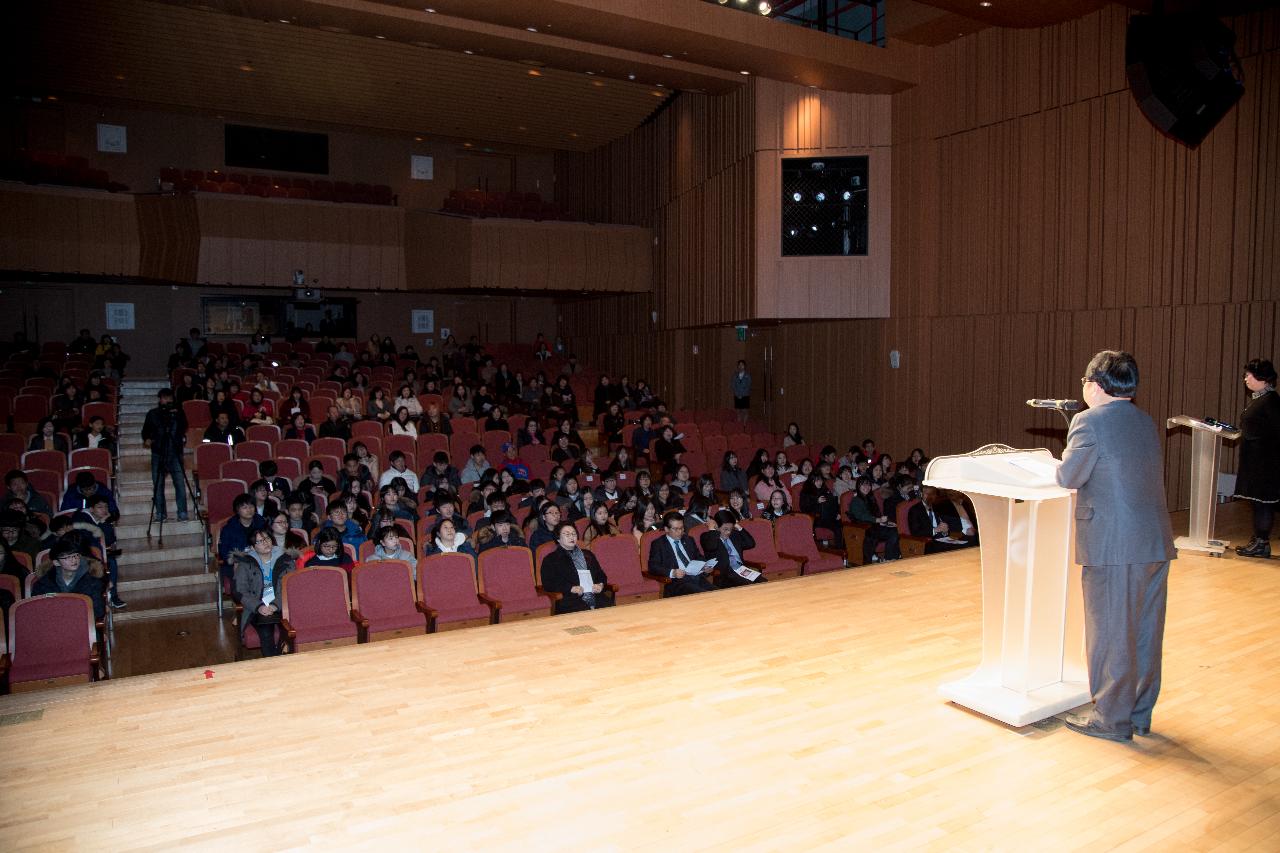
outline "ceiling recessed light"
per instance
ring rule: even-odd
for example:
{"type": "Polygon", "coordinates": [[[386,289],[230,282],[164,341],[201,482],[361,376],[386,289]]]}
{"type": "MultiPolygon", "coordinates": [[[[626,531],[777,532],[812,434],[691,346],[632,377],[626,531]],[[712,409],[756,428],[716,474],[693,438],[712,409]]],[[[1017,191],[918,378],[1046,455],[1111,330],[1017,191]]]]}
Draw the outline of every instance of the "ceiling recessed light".
{"type": "Polygon", "coordinates": [[[589,76],[594,76],[595,72],[590,70],[588,70],[584,72],[584,73],[589,76]]]}
{"type": "Polygon", "coordinates": [[[287,24],[291,22],[290,21],[289,19],[278,19],[278,22],[287,24]]]}
{"type": "Polygon", "coordinates": [[[45,97],[47,101],[58,101],[58,96],[54,95],[49,95],[45,97]]]}
{"type": "Polygon", "coordinates": [[[252,73],[255,69],[251,65],[245,64],[238,67],[240,71],[248,73],[252,73]]]}
{"type": "Polygon", "coordinates": [[[424,7],[424,12],[433,14],[436,13],[436,9],[430,7],[426,7],[425,9],[424,7]]]}
{"type": "Polygon", "coordinates": [[[467,55],[474,55],[474,51],[473,51],[469,49],[464,49],[463,53],[467,55]]]}
{"type": "Polygon", "coordinates": [[[569,135],[572,138],[578,138],[579,134],[575,132],[570,132],[569,135]]]}
{"type": "Polygon", "coordinates": [[[628,79],[633,81],[636,79],[636,75],[633,73],[627,75],[628,79]]]}
{"type": "Polygon", "coordinates": [[[993,6],[991,0],[981,0],[979,5],[984,8],[993,6]]]}
{"type": "Polygon", "coordinates": [[[525,126],[518,126],[518,130],[521,131],[527,131],[527,127],[525,126]]]}
{"type": "Polygon", "coordinates": [[[384,35],[375,35],[375,38],[378,39],[385,40],[387,37],[384,35]]]}
{"type": "Polygon", "coordinates": [[[423,141],[423,137],[419,136],[415,136],[414,139],[415,142],[421,142],[423,141]]]}
{"type": "Polygon", "coordinates": [[[338,34],[347,34],[351,31],[344,27],[330,25],[320,26],[319,28],[325,31],[338,34]]]}
{"type": "Polygon", "coordinates": [[[760,2],[757,7],[758,12],[762,15],[766,16],[770,15],[772,11],[772,5],[768,2],[760,2]]]}
{"type": "Polygon", "coordinates": [[[533,33],[537,33],[538,29],[537,28],[533,26],[528,26],[530,27],[526,27],[526,31],[533,33]]]}
{"type": "Polygon", "coordinates": [[[114,74],[114,79],[118,81],[122,81],[126,80],[126,76],[122,74],[116,74],[115,76],[114,74]]]}
{"type": "Polygon", "coordinates": [[[740,73],[742,75],[748,75],[751,73],[747,70],[741,70],[740,73]]]}
{"type": "Polygon", "coordinates": [[[665,53],[661,56],[666,59],[672,59],[674,55],[667,53],[665,53]]]}
{"type": "Polygon", "coordinates": [[[604,87],[605,83],[603,81],[595,80],[591,82],[594,87],[604,87]]]}
{"type": "Polygon", "coordinates": [[[531,69],[527,71],[528,76],[534,77],[538,77],[542,76],[541,72],[536,69],[531,69]]]}
{"type": "Polygon", "coordinates": [[[463,145],[468,148],[473,147],[472,143],[468,142],[467,142],[463,145]]]}

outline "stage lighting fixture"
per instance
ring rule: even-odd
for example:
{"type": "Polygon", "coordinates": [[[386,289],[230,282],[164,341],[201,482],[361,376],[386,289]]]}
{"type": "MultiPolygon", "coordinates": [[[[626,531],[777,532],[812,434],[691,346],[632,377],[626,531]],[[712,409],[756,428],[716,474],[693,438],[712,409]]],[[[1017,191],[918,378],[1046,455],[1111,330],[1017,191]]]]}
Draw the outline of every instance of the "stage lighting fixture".
{"type": "Polygon", "coordinates": [[[815,224],[810,226],[811,230],[812,231],[816,233],[819,230],[817,225],[815,224]]]}
{"type": "Polygon", "coordinates": [[[760,14],[766,16],[768,16],[772,11],[772,5],[768,2],[760,2],[757,7],[760,14]]]}
{"type": "Polygon", "coordinates": [[[815,197],[818,202],[825,202],[826,198],[826,193],[819,191],[815,197]]]}
{"type": "Polygon", "coordinates": [[[847,190],[842,193],[842,201],[849,201],[852,197],[852,193],[847,190]]]}
{"type": "Polygon", "coordinates": [[[795,202],[800,202],[802,199],[802,194],[799,192],[794,192],[792,195],[792,200],[795,202]]]}

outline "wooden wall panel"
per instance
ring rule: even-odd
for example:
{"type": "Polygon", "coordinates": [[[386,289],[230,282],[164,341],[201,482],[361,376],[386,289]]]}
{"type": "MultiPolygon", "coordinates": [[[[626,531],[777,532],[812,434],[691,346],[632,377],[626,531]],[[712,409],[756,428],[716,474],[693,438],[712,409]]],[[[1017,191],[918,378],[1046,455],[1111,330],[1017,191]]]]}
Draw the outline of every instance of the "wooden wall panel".
{"type": "Polygon", "coordinates": [[[196,281],[207,283],[290,285],[294,269],[304,269],[309,280],[318,278],[322,289],[348,288],[402,290],[405,286],[402,256],[405,212],[400,208],[199,194],[194,197],[200,232],[200,248],[196,281]]]}
{"type": "Polygon", "coordinates": [[[7,183],[0,192],[0,269],[128,276],[138,275],[140,236],[132,196],[62,187],[38,187],[7,183]]]}

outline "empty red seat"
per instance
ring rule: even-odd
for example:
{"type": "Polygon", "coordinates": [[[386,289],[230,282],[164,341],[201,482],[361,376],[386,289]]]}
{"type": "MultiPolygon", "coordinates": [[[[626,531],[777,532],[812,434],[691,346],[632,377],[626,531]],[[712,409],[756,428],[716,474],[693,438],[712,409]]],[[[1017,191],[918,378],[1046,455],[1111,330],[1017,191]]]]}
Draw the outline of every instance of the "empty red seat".
{"type": "Polygon", "coordinates": [[[218,479],[221,464],[232,458],[232,449],[228,445],[217,443],[202,443],[195,446],[195,457],[196,471],[202,482],[207,482],[218,479]]]}
{"type": "Polygon", "coordinates": [[[421,600],[428,611],[431,632],[487,624],[493,621],[494,609],[479,597],[475,561],[470,555],[454,553],[424,557],[418,561],[418,581],[421,600]]]}
{"type": "Polygon", "coordinates": [[[355,644],[358,639],[356,623],[352,619],[348,588],[347,573],[339,567],[316,566],[295,571],[285,576],[283,583],[282,624],[292,651],[297,652],[327,647],[355,644]]]}
{"type": "Polygon", "coordinates": [[[819,548],[815,540],[813,517],[802,513],[790,513],[776,520],[774,524],[774,530],[776,546],[780,556],[801,562],[801,572],[806,575],[845,568],[844,552],[819,548]]]}
{"type": "Polygon", "coordinates": [[[627,531],[620,535],[597,537],[589,544],[589,549],[595,554],[611,584],[617,585],[615,596],[618,603],[628,600],[640,600],[660,597],[661,584],[644,576],[640,562],[639,551],[633,536],[627,531]]]}
{"type": "Polygon", "coordinates": [[[778,553],[775,543],[773,525],[768,519],[754,518],[742,522],[743,528],[749,532],[756,543],[754,548],[747,550],[742,556],[746,563],[770,577],[790,577],[800,574],[801,562],[782,556],[778,553]]]}
{"type": "Polygon", "coordinates": [[[97,639],[93,605],[85,595],[64,593],[27,598],[13,603],[9,615],[8,646],[10,658],[9,684],[12,692],[97,679],[101,652],[97,639]]]}
{"type": "Polygon", "coordinates": [[[427,609],[417,599],[412,567],[408,562],[393,560],[357,564],[352,571],[352,616],[365,632],[366,640],[370,642],[402,636],[426,633],[428,626],[427,609]]]}
{"type": "Polygon", "coordinates": [[[548,595],[539,591],[535,583],[533,557],[527,547],[503,547],[489,550],[480,555],[478,562],[480,596],[496,610],[496,621],[507,621],[552,613],[552,601],[548,595]]]}

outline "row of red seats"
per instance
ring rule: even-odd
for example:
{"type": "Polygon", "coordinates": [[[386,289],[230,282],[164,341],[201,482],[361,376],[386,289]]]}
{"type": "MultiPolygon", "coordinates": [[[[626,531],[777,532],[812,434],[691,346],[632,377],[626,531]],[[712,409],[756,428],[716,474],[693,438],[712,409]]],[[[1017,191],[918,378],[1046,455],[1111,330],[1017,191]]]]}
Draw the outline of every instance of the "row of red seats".
{"type": "Polygon", "coordinates": [[[542,221],[573,221],[574,217],[554,204],[545,202],[535,193],[490,193],[479,190],[462,191],[452,190],[441,208],[444,212],[480,218],[515,218],[542,221]]]}
{"type": "Polygon", "coordinates": [[[0,158],[0,180],[10,180],[33,184],[48,184],[105,190],[110,192],[125,191],[129,189],[127,185],[112,180],[106,170],[91,168],[87,158],[40,151],[23,151],[12,157],[0,158]]]}
{"type": "Polygon", "coordinates": [[[185,170],[167,167],[160,170],[159,179],[162,190],[167,185],[179,192],[216,192],[225,194],[248,195],[266,198],[286,198],[384,205],[395,205],[396,197],[390,186],[319,179],[296,178],[238,173],[224,173],[220,171],[185,170]]]}

